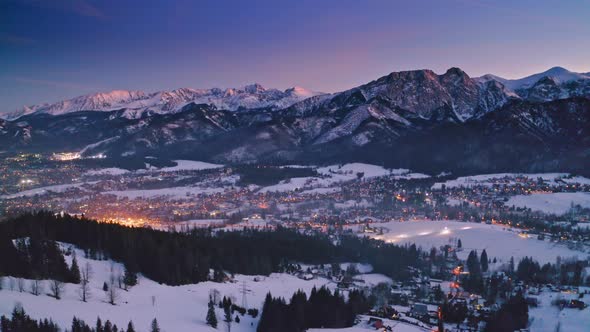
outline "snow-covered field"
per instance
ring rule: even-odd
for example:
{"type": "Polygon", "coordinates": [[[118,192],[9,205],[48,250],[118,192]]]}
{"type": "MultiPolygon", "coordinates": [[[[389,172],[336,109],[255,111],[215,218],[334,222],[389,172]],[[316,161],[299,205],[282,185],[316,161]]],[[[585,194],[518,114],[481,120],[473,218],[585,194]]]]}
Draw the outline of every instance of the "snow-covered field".
{"type": "MultiPolygon", "coordinates": [[[[375,327],[368,326],[356,326],[348,328],[338,329],[309,329],[308,332],[359,332],[376,331],[375,327]]],[[[400,322],[396,322],[390,326],[394,326],[394,331],[399,332],[424,332],[429,330],[421,328],[420,327],[400,322]]]]}
{"type": "MultiPolygon", "coordinates": [[[[552,332],[557,331],[580,332],[585,332],[590,331],[590,306],[582,310],[570,308],[566,308],[561,310],[556,306],[551,305],[552,301],[559,298],[564,300],[577,299],[579,294],[550,292],[544,292],[537,296],[539,302],[539,306],[535,308],[533,307],[529,308],[530,331],[539,332],[552,332]]],[[[587,294],[582,300],[587,302],[587,294]]]]}
{"type": "Polygon", "coordinates": [[[222,192],[226,189],[222,188],[211,188],[189,187],[169,187],[171,188],[153,189],[127,190],[117,191],[108,191],[103,194],[111,194],[120,197],[126,197],[130,199],[143,198],[166,197],[176,199],[185,199],[192,196],[203,194],[210,194],[222,192]]]}
{"type": "Polygon", "coordinates": [[[371,227],[383,227],[386,231],[383,235],[371,234],[369,236],[389,242],[401,244],[409,244],[413,243],[427,250],[434,246],[438,248],[459,238],[462,242],[463,250],[458,253],[460,258],[466,259],[470,250],[475,249],[480,253],[484,248],[491,259],[496,257],[499,263],[506,262],[513,256],[516,261],[525,256],[533,257],[541,263],[550,262],[554,263],[558,255],[563,258],[574,257],[585,258],[590,254],[580,251],[570,249],[563,245],[539,240],[534,237],[520,237],[516,230],[501,226],[476,223],[469,223],[453,221],[420,221],[394,222],[372,224],[371,227]]]}
{"type": "Polygon", "coordinates": [[[432,188],[435,189],[440,189],[443,184],[448,188],[477,186],[481,185],[490,186],[494,184],[512,184],[516,183],[517,178],[525,178],[529,180],[536,180],[540,178],[546,183],[555,185],[557,180],[569,183],[575,183],[586,184],[590,183],[590,179],[578,176],[569,178],[567,178],[570,174],[566,173],[497,173],[495,174],[486,174],[462,177],[444,182],[435,183],[432,188]]]}
{"type": "Polygon", "coordinates": [[[219,164],[214,164],[205,162],[188,160],[174,160],[177,164],[176,166],[160,168],[159,171],[168,172],[180,171],[191,170],[200,170],[220,168],[224,166],[219,164]]]}
{"type": "MultiPolygon", "coordinates": [[[[245,284],[249,291],[246,298],[247,307],[261,309],[266,295],[269,291],[274,296],[289,299],[298,288],[309,293],[313,287],[327,286],[332,290],[336,288],[336,283],[320,277],[310,280],[304,280],[288,274],[272,274],[268,276],[252,276],[236,275],[234,281],[225,283],[205,282],[190,285],[170,286],[160,284],[139,275],[139,284],[126,291],[119,290],[116,305],[109,304],[102,289],[103,283],[108,282],[112,270],[115,274],[122,273],[123,268],[121,264],[109,261],[98,261],[85,259],[82,250],[76,250],[79,265],[82,269],[88,261],[92,266],[91,297],[86,303],[80,301],[78,293],[79,285],[66,284],[61,301],[45,295],[49,290],[48,280],[44,282],[44,290],[40,296],[34,296],[29,291],[29,280],[25,281],[26,291],[21,293],[16,289],[10,291],[8,277],[4,281],[4,286],[0,293],[0,315],[10,315],[16,303],[20,303],[32,318],[51,318],[63,328],[69,327],[74,316],[82,319],[92,326],[99,315],[104,322],[107,318],[119,327],[125,327],[131,319],[138,331],[149,331],[149,324],[156,317],[163,332],[190,331],[218,331],[226,327],[222,325],[223,313],[216,305],[216,311],[219,325],[217,330],[205,325],[208,298],[211,291],[217,290],[220,297],[226,296],[231,298],[234,303],[242,305],[241,287],[245,284]]],[[[391,279],[379,274],[369,274],[373,268],[369,265],[357,264],[358,269],[362,274],[357,277],[371,285],[380,282],[391,282],[391,279]]],[[[232,323],[232,332],[255,332],[260,315],[255,318],[245,315],[240,317],[240,323],[232,323]]],[[[66,261],[71,264],[71,256],[67,256],[66,261]]],[[[344,269],[348,266],[344,263],[340,267],[344,269]]]]}
{"type": "Polygon", "coordinates": [[[80,183],[66,184],[54,185],[41,187],[23,191],[14,194],[8,195],[4,195],[0,196],[0,199],[10,199],[19,197],[23,197],[39,195],[45,194],[49,192],[53,192],[58,193],[66,191],[73,188],[80,188],[87,184],[93,184],[97,182],[78,182],[80,183]]]}
{"type": "Polygon", "coordinates": [[[292,178],[288,180],[282,181],[278,184],[262,188],[260,192],[282,192],[300,190],[305,190],[304,193],[319,193],[340,183],[357,179],[357,173],[363,173],[362,178],[365,179],[392,175],[397,179],[417,179],[430,177],[428,175],[419,173],[412,173],[407,169],[387,169],[383,167],[375,165],[360,163],[349,163],[341,166],[337,165],[316,168],[321,177],[306,177],[292,178]]]}
{"type": "Polygon", "coordinates": [[[131,172],[129,171],[124,169],[113,167],[109,168],[106,168],[91,170],[85,173],[85,175],[93,176],[96,175],[121,175],[131,172]]]}
{"type": "MultiPolygon", "coordinates": [[[[8,289],[8,279],[4,281],[4,289],[0,290],[0,315],[10,315],[16,303],[22,304],[28,314],[35,318],[43,318],[50,317],[63,328],[69,327],[74,316],[82,319],[93,326],[98,315],[103,320],[109,319],[120,327],[126,327],[129,320],[133,321],[136,328],[140,331],[149,331],[149,325],[153,318],[157,318],[162,330],[167,332],[184,331],[218,331],[205,325],[208,297],[211,290],[218,290],[221,297],[226,296],[233,298],[235,303],[242,304],[240,289],[244,281],[251,291],[247,296],[248,307],[261,309],[266,294],[270,292],[275,296],[290,298],[296,290],[301,289],[309,293],[314,286],[320,287],[326,285],[333,289],[337,286],[328,280],[319,278],[306,281],[287,274],[273,274],[269,276],[248,276],[236,275],[235,282],[223,283],[205,282],[197,284],[172,287],[160,284],[140,276],[138,285],[127,291],[120,290],[118,302],[114,306],[107,303],[105,294],[102,289],[103,282],[108,282],[112,267],[117,272],[124,270],[121,264],[104,261],[85,260],[82,251],[77,250],[78,261],[81,267],[90,261],[93,272],[91,282],[92,298],[86,303],[80,302],[78,295],[78,285],[66,284],[64,295],[60,301],[43,294],[48,292],[48,282],[45,282],[45,292],[38,297],[28,293],[29,281],[26,281],[27,291],[22,293],[8,289]]],[[[255,319],[246,315],[240,316],[241,322],[232,324],[232,331],[255,331],[259,316],[255,319]]],[[[222,309],[216,308],[218,319],[221,327],[223,314],[222,309]]],[[[68,264],[72,263],[69,256],[68,264]]]]}
{"type": "Polygon", "coordinates": [[[571,208],[571,204],[578,205],[586,208],[590,208],[590,193],[584,192],[575,192],[571,193],[567,192],[568,193],[554,193],[542,194],[520,195],[512,197],[504,204],[508,206],[524,207],[529,208],[534,211],[540,211],[545,213],[560,214],[564,214],[571,208]]]}

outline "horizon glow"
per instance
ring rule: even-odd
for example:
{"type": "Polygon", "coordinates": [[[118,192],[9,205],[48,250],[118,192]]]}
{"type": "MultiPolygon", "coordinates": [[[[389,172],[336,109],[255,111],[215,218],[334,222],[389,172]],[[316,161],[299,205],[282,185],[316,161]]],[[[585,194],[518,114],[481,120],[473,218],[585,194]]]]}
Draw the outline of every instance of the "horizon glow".
{"type": "Polygon", "coordinates": [[[0,59],[2,63],[0,74],[0,112],[9,112],[27,105],[57,101],[85,94],[115,90],[140,90],[151,92],[186,87],[194,88],[237,87],[256,82],[268,88],[285,89],[294,86],[301,86],[314,91],[337,92],[374,80],[393,71],[431,69],[440,74],[452,67],[459,67],[473,77],[490,73],[507,78],[517,78],[544,71],[554,66],[561,66],[575,72],[590,72],[590,43],[586,40],[590,32],[590,3],[580,1],[560,2],[544,1],[424,0],[411,2],[380,0],[366,2],[338,0],[284,2],[263,0],[253,2],[233,1],[174,1],[55,0],[46,2],[30,0],[8,0],[0,3],[0,59]]]}

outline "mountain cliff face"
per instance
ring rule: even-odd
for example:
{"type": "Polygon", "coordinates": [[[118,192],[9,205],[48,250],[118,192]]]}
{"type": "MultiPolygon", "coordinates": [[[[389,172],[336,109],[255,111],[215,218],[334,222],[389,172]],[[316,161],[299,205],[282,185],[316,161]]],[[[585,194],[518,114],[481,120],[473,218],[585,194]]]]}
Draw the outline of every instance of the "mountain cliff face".
{"type": "Polygon", "coordinates": [[[440,76],[427,69],[393,73],[358,87],[338,93],[317,95],[298,88],[280,91],[253,85],[241,89],[201,90],[182,89],[151,95],[139,93],[119,93],[71,100],[46,107],[12,121],[0,120],[0,145],[16,150],[52,151],[59,150],[80,151],[87,156],[103,153],[111,157],[152,155],[173,158],[187,158],[224,162],[306,162],[310,163],[359,160],[427,171],[448,170],[460,171],[559,170],[581,171],[590,157],[590,79],[585,79],[583,74],[559,71],[557,76],[537,75],[534,79],[508,80],[489,75],[473,79],[458,68],[452,68],[440,76]],[[70,111],[75,109],[101,106],[101,111],[70,111]],[[105,111],[111,107],[118,108],[113,111],[105,111]]]}

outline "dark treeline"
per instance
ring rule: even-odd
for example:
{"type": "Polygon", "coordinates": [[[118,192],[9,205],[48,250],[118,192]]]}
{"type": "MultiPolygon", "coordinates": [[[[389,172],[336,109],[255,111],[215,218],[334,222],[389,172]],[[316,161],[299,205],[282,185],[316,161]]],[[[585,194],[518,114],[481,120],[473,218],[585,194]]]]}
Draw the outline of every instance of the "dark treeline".
{"type": "Polygon", "coordinates": [[[526,301],[522,294],[519,291],[516,295],[511,297],[507,302],[503,304],[499,310],[494,313],[492,317],[488,321],[485,331],[488,332],[511,332],[526,328],[528,321],[528,306],[526,301]]]}
{"type": "Polygon", "coordinates": [[[60,330],[58,326],[50,320],[46,319],[37,321],[28,316],[22,307],[18,306],[14,308],[11,318],[4,316],[0,317],[0,332],[59,332],[60,330]]]}
{"type": "Polygon", "coordinates": [[[71,329],[67,332],[136,332],[135,328],[132,322],[130,321],[127,326],[127,329],[117,327],[117,325],[112,323],[108,320],[102,324],[101,318],[98,318],[95,325],[91,326],[82,320],[74,317],[72,321],[71,329]]]}
{"type": "Polygon", "coordinates": [[[563,262],[559,261],[554,264],[547,263],[541,266],[539,263],[532,258],[524,257],[519,263],[514,273],[516,278],[526,283],[553,283],[557,282],[563,285],[571,285],[575,286],[586,285],[590,285],[590,276],[585,281],[583,271],[589,266],[588,261],[577,261],[579,260],[563,262]]]}
{"type": "Polygon", "coordinates": [[[209,280],[209,270],[214,269],[218,278],[223,278],[222,270],[226,272],[253,275],[280,272],[292,261],[315,264],[352,261],[372,264],[376,273],[382,273],[396,279],[409,278],[408,266],[422,268],[424,264],[424,254],[413,246],[401,247],[379,241],[353,236],[342,237],[341,244],[335,244],[333,239],[325,235],[305,235],[295,230],[280,228],[274,231],[266,230],[249,230],[237,232],[213,232],[209,230],[195,230],[185,233],[159,231],[146,228],[133,228],[67,216],[58,216],[48,212],[39,212],[34,214],[28,214],[0,223],[0,265],[4,266],[9,263],[5,256],[15,250],[6,245],[10,239],[27,237],[71,243],[84,250],[92,258],[109,258],[124,263],[129,271],[140,272],[150,279],[172,285],[186,284],[209,280]]]}
{"type": "Polygon", "coordinates": [[[318,173],[314,169],[310,168],[284,167],[274,166],[243,165],[233,167],[240,176],[240,184],[245,185],[254,184],[264,186],[272,185],[281,182],[279,181],[290,179],[296,177],[301,177],[318,176],[318,173]]]}
{"type": "Polygon", "coordinates": [[[3,233],[0,236],[0,275],[7,275],[31,279],[51,279],[66,282],[78,283],[80,277],[77,265],[73,265],[70,269],[65,261],[62,253],[59,247],[55,242],[40,238],[36,234],[30,237],[17,239],[13,241],[3,233]]]}
{"type": "Polygon", "coordinates": [[[348,301],[347,302],[337,289],[333,294],[329,289],[323,287],[318,290],[314,287],[310,293],[309,300],[303,291],[296,292],[287,304],[283,298],[273,298],[271,294],[267,294],[263,307],[260,321],[256,332],[297,332],[304,331],[310,328],[341,328],[353,326],[356,315],[367,312],[370,308],[369,302],[362,292],[355,290],[350,292],[348,301]]]}
{"type": "MultiPolygon", "coordinates": [[[[53,321],[46,319],[35,320],[30,317],[21,306],[16,306],[13,310],[11,317],[4,316],[0,317],[0,332],[57,332],[61,331],[58,325],[53,322],[53,321]]],[[[94,326],[90,326],[82,320],[74,317],[70,329],[66,329],[67,332],[136,332],[134,325],[131,321],[128,323],[127,328],[119,328],[108,320],[103,323],[99,316],[94,326]]],[[[159,331],[157,320],[155,318],[152,322],[152,328],[151,332],[159,331]]]]}
{"type": "MultiPolygon", "coordinates": [[[[584,270],[590,265],[590,261],[586,260],[563,260],[559,259],[554,263],[546,263],[542,265],[531,257],[525,257],[516,263],[512,257],[508,263],[500,269],[508,276],[522,282],[529,284],[544,284],[557,283],[563,285],[570,285],[575,286],[590,285],[590,277],[585,277],[584,270]]],[[[469,253],[466,263],[469,274],[461,278],[461,284],[465,290],[479,294],[492,292],[493,294],[497,293],[496,284],[493,274],[489,280],[484,279],[483,272],[488,272],[488,265],[490,260],[484,249],[480,258],[475,250],[474,250],[469,253]]]]}

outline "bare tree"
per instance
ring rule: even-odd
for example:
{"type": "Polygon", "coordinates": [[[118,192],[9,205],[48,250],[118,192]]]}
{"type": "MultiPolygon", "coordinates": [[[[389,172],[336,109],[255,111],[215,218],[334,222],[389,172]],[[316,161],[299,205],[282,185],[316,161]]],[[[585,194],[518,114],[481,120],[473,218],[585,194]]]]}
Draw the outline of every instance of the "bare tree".
{"type": "Polygon", "coordinates": [[[50,283],[50,295],[59,300],[64,290],[64,283],[58,280],[51,280],[50,283]]]}
{"type": "Polygon", "coordinates": [[[117,278],[118,287],[121,289],[127,290],[127,288],[128,287],[124,286],[123,278],[123,275],[120,269],[119,271],[118,269],[117,274],[117,278]]]}
{"type": "Polygon", "coordinates": [[[85,302],[90,298],[91,294],[91,289],[89,283],[92,276],[92,269],[90,263],[87,262],[83,268],[82,269],[80,274],[81,276],[79,292],[79,296],[81,301],[85,302]]]}
{"type": "Polygon", "coordinates": [[[117,280],[117,278],[114,273],[111,273],[110,277],[108,290],[106,292],[108,304],[109,302],[111,305],[115,305],[118,298],[118,290],[116,286],[117,280]]]}
{"type": "Polygon", "coordinates": [[[16,287],[16,283],[15,278],[11,277],[8,277],[9,281],[9,289],[12,291],[14,291],[15,287],[16,287]]]}
{"type": "Polygon", "coordinates": [[[31,281],[30,285],[31,293],[36,296],[40,295],[43,291],[44,285],[43,286],[43,281],[39,279],[35,279],[31,281]]]}
{"type": "Polygon", "coordinates": [[[24,292],[25,288],[25,280],[22,278],[18,278],[17,280],[17,284],[19,292],[24,292]]]}

